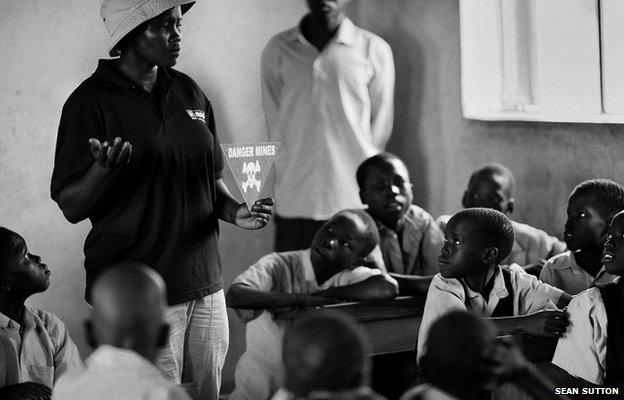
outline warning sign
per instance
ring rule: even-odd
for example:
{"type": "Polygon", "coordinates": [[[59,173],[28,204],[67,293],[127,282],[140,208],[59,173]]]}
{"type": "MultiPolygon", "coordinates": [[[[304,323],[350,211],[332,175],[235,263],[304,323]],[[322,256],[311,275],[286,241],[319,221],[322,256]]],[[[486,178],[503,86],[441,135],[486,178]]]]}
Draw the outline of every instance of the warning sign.
{"type": "Polygon", "coordinates": [[[261,142],[263,143],[239,144],[221,144],[222,150],[239,188],[247,205],[250,210],[254,202],[259,199],[262,187],[274,160],[280,144],[279,142],[261,142]]]}

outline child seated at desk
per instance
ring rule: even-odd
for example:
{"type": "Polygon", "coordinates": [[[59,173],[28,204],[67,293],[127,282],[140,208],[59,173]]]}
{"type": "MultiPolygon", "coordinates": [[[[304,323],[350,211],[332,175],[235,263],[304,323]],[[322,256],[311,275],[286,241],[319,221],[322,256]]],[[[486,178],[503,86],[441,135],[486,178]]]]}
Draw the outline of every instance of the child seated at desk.
{"type": "Polygon", "coordinates": [[[82,363],[77,347],[71,339],[68,331],[63,322],[52,313],[25,306],[25,300],[34,294],[45,291],[50,283],[50,271],[46,264],[42,263],[40,257],[29,252],[24,239],[16,233],[0,226],[0,387],[27,382],[35,382],[52,388],[55,381],[65,372],[82,368],[82,363]]]}
{"type": "Polygon", "coordinates": [[[385,400],[368,386],[370,363],[368,356],[370,352],[368,341],[362,336],[356,323],[353,319],[344,314],[336,312],[325,311],[316,315],[301,318],[286,330],[283,341],[283,361],[285,373],[284,386],[273,396],[272,400],[385,400]]]}
{"type": "Polygon", "coordinates": [[[518,267],[502,268],[498,264],[508,256],[513,244],[513,228],[508,218],[500,212],[489,208],[469,208],[459,212],[452,217],[446,226],[445,241],[439,260],[441,272],[434,277],[428,292],[418,337],[418,360],[427,346],[426,339],[431,323],[447,312],[454,310],[472,310],[492,319],[501,334],[526,333],[542,336],[559,337],[565,332],[567,321],[565,312],[557,310],[543,311],[548,308],[564,308],[570,300],[571,296],[556,288],[538,281],[536,277],[528,274],[518,267]]]}
{"type": "Polygon", "coordinates": [[[360,190],[361,201],[368,206],[367,211],[376,221],[380,235],[380,248],[385,265],[391,276],[397,280],[401,294],[426,293],[433,275],[438,272],[437,257],[443,242],[443,235],[432,216],[423,209],[413,204],[412,186],[406,166],[398,157],[388,153],[381,153],[367,159],[357,168],[356,177],[360,190]]]}
{"type": "Polygon", "coordinates": [[[154,400],[158,399],[177,400],[191,400],[182,387],[166,380],[154,363],[159,349],[166,345],[170,327],[166,321],[166,290],[164,281],[156,271],[143,264],[125,261],[108,268],[96,279],[91,292],[91,317],[85,324],[88,342],[96,349],[86,361],[87,368],[81,371],[64,375],[54,387],[54,400],[110,400],[137,399],[154,400]]]}
{"type": "Polygon", "coordinates": [[[607,272],[619,277],[617,282],[592,287],[575,296],[569,304],[568,311],[570,318],[570,326],[565,336],[559,340],[552,362],[574,376],[596,385],[604,385],[608,387],[624,387],[624,280],[620,278],[624,275],[624,212],[620,212],[613,219],[608,229],[602,259],[607,272]]]}
{"type": "MultiPolygon", "coordinates": [[[[491,208],[501,212],[509,217],[513,211],[515,202],[513,196],[514,177],[509,169],[499,163],[489,163],[476,170],[470,177],[467,188],[462,198],[462,204],[464,208],[476,207],[491,208]]],[[[511,221],[514,233],[514,241],[510,254],[500,262],[504,265],[515,263],[526,268],[530,271],[535,269],[534,273],[538,275],[543,260],[565,251],[566,247],[563,242],[541,230],[519,222],[511,221]]],[[[443,231],[451,215],[443,215],[436,220],[443,231]]]]}
{"type": "Polygon", "coordinates": [[[322,226],[315,236],[309,249],[297,251],[270,254],[262,258],[234,280],[226,295],[226,301],[229,307],[251,310],[251,314],[246,316],[238,309],[239,313],[247,323],[246,340],[246,350],[239,360],[235,372],[235,388],[229,400],[250,399],[267,399],[280,387],[282,375],[281,356],[281,343],[285,323],[274,319],[269,310],[287,307],[311,307],[331,303],[336,299],[349,300],[390,299],[396,296],[398,288],[394,280],[380,271],[361,266],[365,257],[378,245],[379,237],[375,223],[364,210],[346,210],[338,213],[322,226]]]}
{"type": "Polygon", "coordinates": [[[548,260],[540,274],[540,280],[563,290],[567,293],[575,295],[595,284],[606,284],[614,281],[616,277],[606,272],[601,262],[602,252],[607,224],[616,213],[624,209],[624,188],[616,182],[604,179],[591,179],[583,182],[575,187],[568,201],[567,214],[564,235],[569,251],[558,255],[548,260]]]}
{"type": "Polygon", "coordinates": [[[503,383],[512,383],[531,395],[533,399],[547,400],[562,399],[562,397],[554,395],[553,384],[537,373],[518,348],[507,338],[496,338],[496,327],[490,322],[465,311],[452,311],[437,319],[432,325],[427,337],[428,347],[422,359],[422,367],[426,383],[419,385],[402,395],[401,400],[481,400],[490,398],[492,390],[503,383]]]}

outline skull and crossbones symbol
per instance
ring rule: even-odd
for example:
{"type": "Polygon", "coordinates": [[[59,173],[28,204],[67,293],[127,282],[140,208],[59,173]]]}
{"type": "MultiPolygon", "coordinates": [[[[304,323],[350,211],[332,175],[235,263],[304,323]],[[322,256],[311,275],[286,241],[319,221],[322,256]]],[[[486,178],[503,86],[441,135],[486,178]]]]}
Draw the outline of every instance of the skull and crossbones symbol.
{"type": "Polygon", "coordinates": [[[247,175],[247,180],[242,183],[242,189],[245,194],[249,188],[255,187],[257,191],[260,191],[260,180],[256,179],[256,175],[260,170],[260,165],[257,159],[255,162],[244,162],[242,172],[247,175]]]}

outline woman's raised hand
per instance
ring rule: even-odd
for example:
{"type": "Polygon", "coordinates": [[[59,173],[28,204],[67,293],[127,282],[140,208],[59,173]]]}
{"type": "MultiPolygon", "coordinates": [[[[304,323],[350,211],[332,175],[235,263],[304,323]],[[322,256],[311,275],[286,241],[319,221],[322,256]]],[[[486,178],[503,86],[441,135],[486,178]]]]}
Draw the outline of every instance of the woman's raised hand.
{"type": "Polygon", "coordinates": [[[89,138],[90,151],[96,163],[108,169],[115,169],[126,165],[129,163],[132,151],[132,145],[126,141],[122,141],[121,137],[116,137],[112,143],[105,141],[101,143],[97,138],[89,138]]]}

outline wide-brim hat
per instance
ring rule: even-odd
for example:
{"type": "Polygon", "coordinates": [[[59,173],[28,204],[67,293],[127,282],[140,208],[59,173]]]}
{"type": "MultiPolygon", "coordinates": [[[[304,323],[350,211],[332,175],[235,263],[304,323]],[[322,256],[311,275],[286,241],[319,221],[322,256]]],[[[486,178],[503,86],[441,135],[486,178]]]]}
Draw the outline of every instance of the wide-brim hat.
{"type": "Polygon", "coordinates": [[[110,37],[108,45],[108,54],[112,57],[119,55],[119,51],[116,46],[127,34],[144,22],[157,16],[173,7],[182,6],[182,13],[185,13],[194,4],[196,0],[103,0],[100,12],[105,24],[106,29],[110,37]]]}

